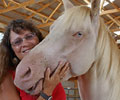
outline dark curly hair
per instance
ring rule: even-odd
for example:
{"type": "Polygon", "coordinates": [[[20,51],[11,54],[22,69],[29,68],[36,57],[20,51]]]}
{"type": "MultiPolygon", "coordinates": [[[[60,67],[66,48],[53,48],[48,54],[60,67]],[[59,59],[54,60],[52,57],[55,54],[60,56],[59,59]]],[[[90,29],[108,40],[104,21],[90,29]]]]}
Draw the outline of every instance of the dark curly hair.
{"type": "Polygon", "coordinates": [[[36,28],[34,24],[29,21],[21,19],[15,19],[17,20],[12,20],[8,26],[7,26],[5,31],[4,34],[2,41],[0,45],[0,83],[2,82],[3,78],[8,71],[9,70],[15,70],[17,65],[19,62],[20,61],[16,56],[13,50],[12,49],[10,41],[10,34],[11,30],[18,34],[20,34],[21,30],[28,30],[36,34],[39,39],[39,41],[42,41],[43,39],[43,37],[41,33],[38,28],[36,28]],[[16,58],[17,60],[14,59],[16,58]]]}

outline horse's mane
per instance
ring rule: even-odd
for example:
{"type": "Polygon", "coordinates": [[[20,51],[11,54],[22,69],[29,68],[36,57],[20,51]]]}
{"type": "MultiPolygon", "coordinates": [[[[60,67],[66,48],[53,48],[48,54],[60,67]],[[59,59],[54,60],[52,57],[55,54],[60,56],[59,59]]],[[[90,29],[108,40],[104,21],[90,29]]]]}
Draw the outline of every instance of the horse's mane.
{"type": "MultiPolygon", "coordinates": [[[[96,59],[94,63],[88,72],[94,73],[93,72],[93,70],[96,74],[96,78],[100,78],[105,81],[107,81],[110,85],[111,83],[110,94],[108,97],[111,98],[108,100],[118,100],[118,98],[120,98],[120,64],[120,52],[116,43],[112,36],[112,35],[107,27],[104,22],[102,18],[101,17],[99,18],[100,22],[98,37],[96,44],[96,59]]],[[[68,30],[73,28],[74,29],[79,26],[82,29],[87,31],[85,32],[89,32],[89,30],[92,26],[91,21],[91,12],[90,8],[89,8],[85,6],[76,6],[72,8],[66,11],[65,11],[63,16],[65,16],[62,21],[63,21],[63,25],[61,25],[64,29],[62,30],[68,30]]]]}
{"type": "Polygon", "coordinates": [[[110,32],[107,28],[102,18],[100,18],[100,24],[98,36],[96,47],[96,61],[93,69],[96,70],[97,76],[98,78],[102,78],[104,81],[108,81],[111,86],[110,90],[111,93],[110,97],[109,95],[110,100],[118,100],[119,97],[120,99],[120,77],[119,79],[120,75],[120,52],[117,45],[114,40],[111,33],[110,32]]]}

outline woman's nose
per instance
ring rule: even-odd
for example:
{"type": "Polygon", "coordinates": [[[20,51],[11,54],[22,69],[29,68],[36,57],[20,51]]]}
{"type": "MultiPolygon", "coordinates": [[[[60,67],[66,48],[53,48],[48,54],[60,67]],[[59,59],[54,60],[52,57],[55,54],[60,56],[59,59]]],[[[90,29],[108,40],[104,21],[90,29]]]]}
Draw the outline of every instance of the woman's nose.
{"type": "Polygon", "coordinates": [[[28,45],[28,41],[25,39],[23,39],[21,45],[24,46],[28,45]]]}

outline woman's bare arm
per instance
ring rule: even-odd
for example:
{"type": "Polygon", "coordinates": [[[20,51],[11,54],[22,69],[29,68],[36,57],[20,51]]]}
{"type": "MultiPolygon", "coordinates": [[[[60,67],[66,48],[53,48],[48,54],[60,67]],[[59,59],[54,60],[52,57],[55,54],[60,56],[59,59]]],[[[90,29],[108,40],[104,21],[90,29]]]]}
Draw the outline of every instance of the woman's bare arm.
{"type": "Polygon", "coordinates": [[[12,76],[13,75],[10,74],[6,75],[6,76],[3,81],[1,85],[0,86],[0,100],[20,100],[20,97],[13,82],[12,76]]]}

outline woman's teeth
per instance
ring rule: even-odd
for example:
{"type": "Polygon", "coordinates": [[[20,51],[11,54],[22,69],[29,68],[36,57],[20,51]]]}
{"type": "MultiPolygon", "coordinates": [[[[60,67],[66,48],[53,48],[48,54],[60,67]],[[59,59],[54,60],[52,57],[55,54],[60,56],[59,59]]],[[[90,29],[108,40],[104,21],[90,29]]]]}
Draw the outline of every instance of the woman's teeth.
{"type": "Polygon", "coordinates": [[[31,50],[26,50],[21,53],[27,53],[31,50]]]}

